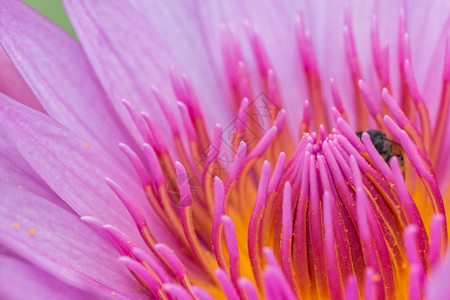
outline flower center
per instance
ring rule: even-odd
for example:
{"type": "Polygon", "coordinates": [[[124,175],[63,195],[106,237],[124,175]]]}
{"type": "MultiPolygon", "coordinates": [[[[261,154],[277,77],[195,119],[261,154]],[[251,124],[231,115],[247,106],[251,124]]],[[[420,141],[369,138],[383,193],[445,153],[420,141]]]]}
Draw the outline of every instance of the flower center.
{"type": "Polygon", "coordinates": [[[432,134],[428,113],[417,87],[410,63],[409,44],[404,15],[400,14],[399,48],[401,87],[400,106],[390,96],[388,65],[388,47],[379,48],[377,22],[374,17],[372,33],[372,52],[384,103],[376,103],[361,76],[348,8],[345,13],[344,36],[346,54],[354,90],[357,128],[351,129],[336,83],[331,79],[330,86],[335,108],[326,109],[322,92],[322,80],[309,33],[305,28],[301,12],[295,16],[299,55],[302,61],[311,101],[305,101],[296,140],[287,124],[276,74],[257,33],[247,22],[247,32],[263,89],[261,93],[255,93],[250,81],[250,74],[233,31],[224,29],[222,46],[225,70],[237,118],[225,127],[217,124],[210,140],[196,95],[188,77],[171,70],[173,90],[177,98],[182,127],[178,127],[177,119],[157,89],[152,91],[170,128],[168,139],[164,138],[147,114],[139,114],[129,102],[123,101],[144,141],[143,147],[147,165],[126,145],[119,146],[135,168],[151,206],[176,239],[175,252],[155,239],[145,218],[128,194],[109,178],[107,183],[128,209],[151,253],[141,249],[124,234],[111,226],[103,226],[103,230],[115,243],[126,265],[141,284],[158,298],[167,299],[167,295],[206,297],[208,290],[214,297],[249,298],[272,294],[305,299],[327,298],[340,299],[346,294],[354,299],[372,292],[380,298],[404,297],[411,289],[411,282],[423,283],[424,274],[435,265],[445,248],[447,228],[443,200],[436,182],[433,166],[438,159],[440,147],[431,148],[431,140],[441,145],[450,93],[450,59],[447,55],[441,106],[441,114],[432,134]],[[373,143],[368,126],[369,115],[374,119],[381,144],[373,143]],[[412,120],[417,111],[421,126],[419,131],[412,120]],[[191,261],[198,267],[183,267],[191,261]],[[333,120],[337,128],[330,127],[333,120]]]}

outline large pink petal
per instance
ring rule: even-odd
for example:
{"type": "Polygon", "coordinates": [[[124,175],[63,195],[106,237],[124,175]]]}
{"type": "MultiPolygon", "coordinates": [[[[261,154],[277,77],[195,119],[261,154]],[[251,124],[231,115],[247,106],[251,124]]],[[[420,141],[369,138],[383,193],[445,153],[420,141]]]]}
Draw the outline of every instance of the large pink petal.
{"type": "Polygon", "coordinates": [[[25,159],[39,176],[80,216],[89,215],[96,217],[103,222],[111,224],[126,232],[135,239],[139,240],[137,230],[128,213],[124,207],[104,182],[104,177],[110,177],[128,191],[146,216],[150,218],[153,226],[152,230],[157,232],[159,228],[157,221],[153,222],[155,218],[137,178],[128,174],[114,161],[110,159],[99,149],[74,135],[56,121],[42,114],[9,99],[5,95],[0,95],[0,123],[14,144],[25,159]]]}
{"type": "Polygon", "coordinates": [[[22,156],[2,128],[0,126],[0,180],[15,186],[19,189],[26,189],[37,195],[47,199],[64,208],[67,210],[71,211],[70,207],[56,195],[31,167],[22,156]]]}
{"type": "MultiPolygon", "coordinates": [[[[168,46],[153,25],[142,8],[135,3],[128,1],[115,0],[106,2],[98,1],[75,1],[69,0],[63,1],[68,14],[82,45],[104,88],[115,105],[119,106],[120,100],[125,97],[140,109],[148,112],[163,131],[168,128],[165,122],[161,122],[160,111],[155,101],[152,97],[151,84],[157,85],[168,99],[172,108],[175,108],[174,98],[169,73],[171,65],[179,69],[185,67],[179,63],[168,46]]],[[[208,73],[204,73],[200,82],[195,79],[196,87],[200,86],[202,91],[208,91],[207,95],[199,95],[202,100],[207,96],[207,101],[213,101],[224,111],[223,94],[216,84],[208,78],[212,76],[208,73]]],[[[191,61],[194,66],[197,62],[197,57],[205,56],[205,52],[196,53],[186,52],[185,54],[191,61]]],[[[121,115],[126,124],[129,125],[128,119],[124,110],[120,110],[121,115]]],[[[182,70],[189,75],[190,70],[182,70]]]]}
{"type": "Polygon", "coordinates": [[[25,82],[22,78],[17,70],[11,62],[6,54],[2,48],[0,48],[0,93],[3,93],[16,100],[39,111],[44,111],[43,107],[36,98],[25,82]]]}
{"type": "Polygon", "coordinates": [[[180,70],[187,74],[191,80],[195,90],[199,96],[199,100],[202,105],[208,121],[220,122],[223,123],[230,114],[232,106],[228,102],[229,92],[221,61],[217,61],[215,49],[211,48],[208,35],[206,33],[207,29],[204,25],[200,17],[197,5],[194,1],[179,1],[175,0],[161,1],[156,1],[136,0],[137,7],[145,13],[145,18],[150,22],[151,26],[179,64],[180,70]]]}
{"type": "Polygon", "coordinates": [[[0,276],[2,283],[0,286],[0,299],[28,299],[32,300],[47,299],[91,299],[98,298],[99,296],[73,287],[63,282],[39,268],[19,259],[4,255],[0,255],[0,276]]]}
{"type": "Polygon", "coordinates": [[[114,292],[114,294],[131,297],[139,297],[140,293],[136,289],[136,284],[130,273],[117,261],[117,253],[113,247],[95,231],[85,224],[76,216],[44,199],[25,190],[0,182],[0,188],[2,195],[0,199],[0,243],[13,253],[20,256],[48,272],[60,280],[81,289],[103,294],[107,296],[114,292]]]}
{"type": "Polygon", "coordinates": [[[118,120],[116,113],[107,98],[80,46],[68,33],[21,1],[2,0],[0,7],[0,42],[6,52],[49,115],[54,118],[94,146],[99,146],[107,150],[118,161],[125,161],[123,156],[118,149],[117,143],[130,141],[128,134],[118,120]]]}

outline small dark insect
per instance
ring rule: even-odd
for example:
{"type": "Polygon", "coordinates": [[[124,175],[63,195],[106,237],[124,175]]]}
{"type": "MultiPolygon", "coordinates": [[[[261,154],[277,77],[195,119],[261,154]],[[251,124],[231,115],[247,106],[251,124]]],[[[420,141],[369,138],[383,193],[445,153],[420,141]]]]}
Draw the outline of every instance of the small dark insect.
{"type": "MultiPolygon", "coordinates": [[[[387,163],[393,156],[397,156],[400,165],[403,171],[404,165],[404,158],[402,153],[403,149],[400,144],[392,140],[386,138],[386,134],[378,130],[372,129],[365,131],[370,137],[371,141],[378,152],[384,159],[387,163]]],[[[364,131],[358,131],[356,133],[361,140],[362,135],[364,131]]]]}

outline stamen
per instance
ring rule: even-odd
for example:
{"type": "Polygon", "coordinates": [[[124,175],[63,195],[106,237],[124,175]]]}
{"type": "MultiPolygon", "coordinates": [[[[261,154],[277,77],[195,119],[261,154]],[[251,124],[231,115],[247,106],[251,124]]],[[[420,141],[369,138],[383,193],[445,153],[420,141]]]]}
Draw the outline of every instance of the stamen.
{"type": "MultiPolygon", "coordinates": [[[[146,228],[148,229],[147,223],[139,208],[135,202],[131,199],[130,195],[111,179],[106,177],[105,180],[106,183],[116,195],[130,214],[139,230],[142,231],[146,228]]],[[[152,242],[154,243],[154,239],[152,242]]]]}
{"type": "Polygon", "coordinates": [[[326,140],[323,144],[323,152],[328,165],[331,170],[334,170],[331,173],[337,189],[345,206],[348,211],[354,225],[357,226],[355,217],[357,213],[354,203],[354,197],[352,197],[352,194],[343,175],[329,144],[326,140]]]}
{"type": "Polygon", "coordinates": [[[379,274],[376,274],[374,270],[370,267],[366,269],[364,276],[364,289],[363,293],[364,297],[363,298],[367,300],[375,300],[380,299],[379,296],[380,298],[379,292],[381,292],[380,287],[380,278],[379,274]]]}
{"type": "Polygon", "coordinates": [[[296,28],[298,47],[303,65],[304,65],[305,73],[310,73],[318,75],[319,69],[318,71],[317,63],[315,55],[309,33],[306,29],[304,25],[303,18],[303,12],[299,11],[295,16],[296,28]]]}
{"type": "MultiPolygon", "coordinates": [[[[118,235],[114,235],[109,229],[105,229],[102,222],[95,218],[90,216],[83,216],[79,218],[84,222],[85,222],[95,229],[108,239],[109,239],[115,248],[116,248],[120,255],[124,256],[125,255],[129,255],[128,247],[123,247],[124,243],[120,241],[123,241],[121,240],[130,241],[131,244],[131,238],[124,238],[126,237],[121,238],[120,239],[118,235]]],[[[129,246],[126,244],[125,242],[125,246],[129,246]]]]}
{"type": "Polygon", "coordinates": [[[234,223],[230,217],[224,215],[221,218],[222,225],[224,226],[226,239],[226,243],[229,255],[230,275],[232,281],[235,285],[236,288],[238,288],[238,280],[240,276],[240,260],[239,262],[240,257],[237,242],[236,232],[234,223]]]}
{"type": "Polygon", "coordinates": [[[423,291],[424,267],[420,259],[419,248],[418,250],[417,239],[418,229],[416,225],[409,225],[404,232],[404,237],[405,247],[409,263],[410,263],[409,290],[409,295],[410,299],[422,299],[421,294],[422,289],[423,291]]]}
{"type": "Polygon", "coordinates": [[[343,120],[341,117],[336,120],[337,126],[340,131],[351,144],[363,155],[365,154],[363,153],[368,153],[361,141],[356,134],[348,124],[348,123],[343,120]]]}
{"type": "Polygon", "coordinates": [[[222,127],[220,124],[216,124],[214,129],[213,140],[213,141],[209,147],[208,152],[204,165],[205,165],[204,170],[203,176],[202,177],[204,178],[206,174],[205,173],[207,170],[209,165],[217,161],[222,143],[223,135],[222,137],[223,131],[222,127]]]}
{"type": "Polygon", "coordinates": [[[225,271],[219,268],[214,271],[215,275],[218,279],[221,286],[227,298],[227,299],[234,300],[239,300],[239,297],[237,292],[225,271]]]}
{"type": "Polygon", "coordinates": [[[244,25],[251,47],[253,51],[253,54],[256,60],[260,76],[263,80],[263,82],[267,82],[266,77],[269,69],[273,69],[270,62],[266,52],[262,45],[261,40],[259,35],[251,25],[248,20],[244,20],[244,25]]]}
{"type": "Polygon", "coordinates": [[[125,154],[133,166],[144,188],[151,185],[151,181],[150,177],[141,160],[138,156],[128,145],[121,143],[119,145],[120,150],[125,154]]]}
{"type": "Polygon", "coordinates": [[[331,78],[330,81],[330,88],[333,102],[336,108],[343,117],[343,119],[347,121],[347,115],[345,109],[344,109],[341,96],[336,84],[333,78],[331,78]]]}
{"type": "Polygon", "coordinates": [[[325,259],[324,248],[323,226],[321,217],[320,204],[319,188],[317,179],[316,164],[315,156],[311,155],[308,167],[309,167],[309,182],[310,186],[309,193],[309,212],[308,216],[309,224],[309,233],[310,237],[317,237],[312,244],[311,253],[312,251],[315,272],[318,290],[320,297],[328,297],[327,281],[326,264],[325,259]]]}
{"type": "Polygon", "coordinates": [[[419,300],[424,299],[422,291],[424,290],[424,282],[425,274],[423,268],[418,265],[414,264],[410,266],[409,275],[409,291],[408,295],[410,300],[419,300]]]}
{"type": "Polygon", "coordinates": [[[247,98],[243,98],[239,108],[238,115],[236,122],[236,127],[233,133],[232,143],[233,145],[233,149],[237,149],[239,145],[240,142],[245,138],[246,128],[247,128],[248,114],[247,114],[249,107],[249,102],[247,98]]]}
{"type": "Polygon", "coordinates": [[[177,284],[169,283],[165,283],[162,288],[167,294],[174,298],[181,300],[192,300],[194,299],[184,288],[177,284]]]}
{"type": "Polygon", "coordinates": [[[398,196],[400,200],[400,204],[402,209],[405,213],[407,217],[409,224],[415,224],[421,233],[418,238],[419,247],[422,249],[422,261],[425,262],[426,260],[426,254],[428,250],[428,245],[427,241],[428,239],[423,221],[419,211],[415,203],[411,197],[407,189],[399,163],[397,157],[393,156],[389,162],[392,170],[393,180],[394,185],[397,191],[398,196]]]}
{"type": "Polygon", "coordinates": [[[430,231],[430,240],[431,240],[430,244],[429,259],[431,268],[435,268],[441,260],[441,258],[446,251],[446,247],[444,235],[446,234],[444,231],[445,217],[441,214],[436,214],[431,218],[430,231]]]}
{"type": "Polygon", "coordinates": [[[231,187],[232,183],[238,180],[241,172],[243,168],[246,155],[247,151],[247,146],[245,142],[241,140],[238,147],[232,164],[231,165],[229,173],[225,183],[225,190],[228,192],[231,187]]]}
{"type": "Polygon", "coordinates": [[[240,287],[242,288],[248,300],[258,300],[260,299],[258,295],[257,291],[255,287],[251,281],[244,277],[241,277],[238,282],[240,287]]]}
{"type": "MultiPolygon", "coordinates": [[[[336,120],[340,118],[345,120],[346,121],[348,120],[342,116],[344,115],[342,115],[334,106],[331,108],[332,114],[334,119],[336,120]]],[[[340,132],[336,131],[336,128],[333,128],[332,131],[334,133],[338,133],[340,132]]]]}
{"type": "Polygon", "coordinates": [[[419,232],[419,230],[415,224],[414,224],[407,226],[403,233],[405,246],[405,249],[408,261],[411,265],[416,265],[421,266],[423,267],[417,243],[417,236],[419,232]]]}
{"type": "Polygon", "coordinates": [[[314,52],[313,46],[309,36],[309,33],[305,28],[301,11],[295,15],[296,27],[296,34],[300,57],[302,61],[309,88],[310,97],[312,101],[314,118],[314,122],[318,131],[318,129],[320,124],[324,124],[327,128],[329,126],[322,93],[321,79],[314,52]]]}
{"type": "Polygon", "coordinates": [[[343,299],[343,285],[341,281],[341,276],[340,276],[335,238],[333,225],[334,221],[332,215],[332,206],[331,202],[335,203],[334,200],[328,191],[325,191],[323,197],[323,213],[324,235],[324,242],[326,263],[326,267],[328,278],[328,283],[330,291],[330,296],[334,299],[343,299]]]}
{"type": "Polygon", "coordinates": [[[377,169],[387,181],[392,182],[393,182],[393,176],[391,171],[387,163],[386,162],[378,152],[371,140],[369,135],[365,132],[364,132],[361,139],[374,165],[375,169],[377,169]]]}
{"type": "Polygon", "coordinates": [[[386,131],[385,125],[384,125],[381,113],[381,109],[377,106],[367,86],[362,80],[358,80],[358,85],[362,94],[364,100],[371,115],[376,122],[378,127],[382,131],[386,131]]]}
{"type": "Polygon", "coordinates": [[[247,162],[243,164],[245,164],[251,160],[257,158],[261,157],[263,154],[269,147],[272,142],[275,138],[277,134],[278,129],[276,126],[272,126],[264,135],[260,140],[255,147],[249,154],[246,158],[245,162],[247,162]]]}
{"type": "Polygon", "coordinates": [[[216,124],[214,131],[214,135],[213,142],[210,144],[208,152],[204,165],[202,177],[203,187],[206,195],[205,200],[207,208],[211,216],[214,214],[214,192],[212,188],[213,184],[213,175],[216,171],[215,168],[220,168],[219,173],[224,169],[217,161],[221,150],[223,135],[223,130],[221,124],[216,124]]]}
{"type": "Polygon", "coordinates": [[[239,84],[240,96],[239,100],[244,98],[253,99],[253,94],[251,82],[249,76],[249,72],[247,66],[244,62],[245,61],[240,61],[238,62],[238,66],[239,84]]]}
{"type": "Polygon", "coordinates": [[[426,152],[428,153],[431,145],[431,126],[428,111],[425,105],[422,97],[419,92],[412,68],[408,59],[405,62],[405,71],[406,81],[410,94],[419,113],[421,123],[422,133],[421,131],[423,141],[424,143],[426,152]]]}
{"type": "Polygon", "coordinates": [[[421,149],[425,149],[422,138],[418,132],[413,124],[398,106],[392,97],[386,89],[383,89],[382,93],[382,97],[385,103],[386,103],[394,118],[399,124],[402,128],[410,134],[414,141],[421,149]]]}
{"type": "Polygon", "coordinates": [[[175,254],[172,249],[163,244],[159,243],[154,246],[154,248],[158,253],[165,261],[166,264],[168,265],[180,284],[186,289],[190,290],[191,284],[187,276],[186,270],[184,266],[175,254]]]}
{"type": "Polygon", "coordinates": [[[283,274],[280,269],[272,266],[269,266],[264,269],[263,276],[266,289],[266,296],[270,299],[276,300],[277,299],[296,299],[295,295],[287,283],[285,278],[283,274]]]}
{"type": "Polygon", "coordinates": [[[334,197],[336,208],[332,210],[332,216],[336,225],[333,229],[334,229],[336,248],[337,253],[339,253],[339,257],[341,280],[343,282],[345,281],[349,274],[356,274],[358,269],[356,258],[361,258],[362,254],[352,256],[352,252],[350,248],[351,246],[353,248],[353,252],[357,253],[355,243],[357,240],[357,235],[352,220],[348,216],[348,212],[335,187],[332,179],[329,167],[325,162],[325,159],[323,155],[318,155],[317,157],[319,168],[322,189],[334,197]]]}
{"type": "Polygon", "coordinates": [[[375,14],[372,19],[371,36],[371,41],[373,60],[375,68],[381,87],[389,88],[389,82],[388,55],[388,44],[386,43],[385,47],[381,50],[379,42],[378,18],[375,14]]]}
{"type": "MultiPolygon", "coordinates": [[[[158,192],[160,203],[151,202],[157,212],[162,209],[164,212],[163,216],[165,216],[163,219],[168,227],[176,234],[180,241],[187,245],[188,243],[178,216],[173,207],[170,199],[167,192],[166,182],[164,176],[163,172],[160,165],[155,153],[152,148],[148,144],[143,144],[143,150],[145,155],[146,155],[150,170],[152,170],[152,174],[156,184],[156,188],[158,192]],[[156,207],[160,207],[160,209],[156,209],[156,207]]],[[[151,191],[147,190],[147,194],[151,191]]]]}
{"type": "Polygon", "coordinates": [[[366,107],[365,107],[363,98],[360,90],[358,87],[358,82],[361,78],[361,75],[356,48],[354,40],[351,19],[351,14],[349,6],[345,6],[344,11],[344,36],[345,50],[346,56],[352,79],[355,96],[355,102],[357,117],[358,130],[366,130],[368,127],[368,112],[366,107]]]}
{"type": "Polygon", "coordinates": [[[120,249],[119,253],[120,252],[128,256],[132,255],[131,254],[131,250],[132,248],[137,247],[137,245],[129,236],[118,229],[112,225],[106,224],[107,225],[102,225],[103,231],[107,233],[107,235],[111,240],[117,249],[120,249]]]}
{"type": "Polygon", "coordinates": [[[229,26],[221,25],[220,31],[221,41],[221,48],[222,52],[223,62],[227,76],[228,82],[234,95],[233,96],[236,104],[237,102],[236,100],[240,99],[237,94],[238,88],[238,81],[237,66],[239,61],[242,60],[242,55],[238,41],[233,27],[229,26]]]}
{"type": "Polygon", "coordinates": [[[162,283],[167,283],[171,282],[168,275],[164,269],[159,263],[156,259],[155,259],[148,253],[137,247],[133,247],[135,248],[132,248],[132,253],[136,258],[139,261],[148,269],[149,269],[153,270],[162,283]]]}
{"type": "Polygon", "coordinates": [[[152,91],[153,95],[157,101],[158,104],[161,109],[168,124],[174,137],[178,137],[179,135],[179,129],[177,125],[176,119],[173,114],[167,103],[167,100],[162,98],[162,97],[159,91],[156,87],[152,86],[152,91]]]}
{"type": "Polygon", "coordinates": [[[311,106],[309,101],[307,100],[305,100],[303,104],[303,115],[302,120],[299,127],[299,135],[300,137],[305,133],[309,131],[312,113],[311,110],[311,106]]]}
{"type": "Polygon", "coordinates": [[[413,109],[413,105],[406,83],[406,78],[405,74],[404,63],[406,59],[411,60],[410,49],[409,37],[407,33],[407,26],[405,12],[406,12],[403,7],[400,9],[399,20],[398,45],[398,52],[399,66],[401,87],[400,106],[402,110],[409,119],[413,120],[414,111],[413,109]]]}
{"type": "Polygon", "coordinates": [[[140,134],[144,141],[144,142],[148,143],[153,146],[156,144],[155,139],[151,132],[147,129],[143,120],[139,114],[134,106],[128,101],[124,99],[122,99],[122,103],[126,108],[129,114],[140,134]]]}
{"type": "Polygon", "coordinates": [[[282,132],[285,125],[286,115],[286,111],[283,109],[281,109],[278,113],[275,120],[274,120],[273,124],[276,128],[277,126],[277,133],[279,136],[282,132]]]}
{"type": "Polygon", "coordinates": [[[198,286],[192,286],[191,291],[194,296],[201,300],[214,300],[212,296],[211,296],[209,292],[208,292],[204,289],[198,286]]]}
{"type": "MultiPolygon", "coordinates": [[[[296,203],[296,207],[293,240],[294,240],[292,252],[293,252],[293,260],[295,269],[296,283],[298,285],[300,293],[309,297],[312,278],[310,278],[309,272],[307,247],[306,224],[305,219],[306,221],[309,183],[309,174],[306,162],[309,162],[310,153],[306,150],[299,172],[298,181],[301,180],[300,193],[296,203]]],[[[293,195],[296,195],[296,183],[294,183],[294,191],[293,195]]]]}
{"type": "Polygon", "coordinates": [[[358,300],[360,299],[359,295],[359,291],[356,279],[354,275],[350,275],[347,280],[346,286],[345,289],[345,300],[358,300]]]}
{"type": "Polygon", "coordinates": [[[261,272],[262,260],[261,253],[262,249],[260,249],[261,238],[259,235],[260,221],[262,220],[264,213],[264,209],[267,196],[267,190],[269,182],[270,174],[270,164],[268,161],[264,161],[262,168],[261,173],[255,204],[251,215],[249,224],[248,229],[248,250],[250,261],[255,279],[256,282],[259,288],[263,288],[263,284],[261,272]]]}
{"type": "Polygon", "coordinates": [[[140,114],[147,128],[151,133],[154,139],[154,149],[158,151],[155,152],[162,154],[167,154],[168,152],[168,148],[164,138],[163,138],[161,134],[157,128],[152,122],[150,116],[146,113],[144,112],[140,114]]]}
{"type": "Polygon", "coordinates": [[[278,107],[282,106],[281,105],[280,96],[278,87],[277,78],[274,70],[273,69],[269,69],[267,75],[267,86],[268,98],[270,99],[268,104],[272,106],[270,110],[271,116],[270,120],[273,121],[273,117],[277,114],[278,110],[278,107]]]}
{"type": "Polygon", "coordinates": [[[188,179],[186,171],[180,162],[175,163],[180,194],[180,217],[182,226],[186,237],[189,243],[191,249],[195,256],[199,261],[204,270],[210,275],[210,276],[214,281],[214,276],[212,272],[210,261],[208,254],[204,250],[201,245],[196,233],[195,228],[193,221],[192,210],[192,198],[188,179]]]}
{"type": "MultiPolygon", "coordinates": [[[[384,297],[383,281],[380,276],[381,273],[376,251],[373,242],[374,240],[370,229],[368,216],[370,208],[367,206],[369,205],[366,193],[363,185],[360,171],[355,159],[352,155],[350,158],[350,163],[355,183],[357,216],[359,234],[363,249],[364,259],[367,266],[372,268],[377,276],[381,278],[377,285],[377,289],[384,297]]],[[[375,275],[371,275],[368,280],[366,277],[365,283],[369,284],[375,275]]],[[[365,286],[364,296],[370,296],[366,294],[366,288],[365,286]]],[[[372,299],[371,295],[368,299],[372,299]]]]}
{"type": "Polygon", "coordinates": [[[280,256],[281,266],[283,271],[287,276],[288,281],[290,285],[293,289],[296,289],[295,278],[292,261],[292,242],[293,224],[292,205],[291,186],[289,182],[286,182],[284,186],[283,196],[282,211],[282,229],[281,233],[280,256]]]}
{"type": "Polygon", "coordinates": [[[435,166],[437,161],[438,160],[443,143],[444,139],[444,134],[446,131],[446,127],[448,119],[450,103],[450,38],[447,36],[446,44],[444,64],[443,77],[443,83],[439,108],[435,126],[434,127],[433,142],[433,146],[431,156],[431,160],[435,166]]]}
{"type": "MultiPolygon", "coordinates": [[[[418,151],[421,150],[415,146],[405,131],[400,129],[388,116],[385,116],[385,121],[388,128],[399,141],[405,151],[407,156],[415,170],[426,186],[430,196],[431,196],[433,208],[435,213],[440,213],[445,215],[445,211],[442,198],[437,183],[434,178],[434,172],[429,170],[425,165],[421,158],[426,156],[418,151]]],[[[447,226],[445,221],[445,228],[448,227],[447,226]]],[[[447,230],[445,229],[445,233],[447,230]]]]}
{"type": "Polygon", "coordinates": [[[166,183],[162,169],[155,152],[153,148],[149,145],[147,144],[143,144],[143,149],[147,159],[149,166],[149,167],[152,172],[152,176],[156,184],[156,186],[164,186],[166,183]]]}
{"type": "Polygon", "coordinates": [[[164,300],[169,299],[163,290],[161,285],[157,279],[143,266],[137,262],[128,257],[123,256],[118,259],[123,263],[139,277],[145,284],[150,290],[157,299],[162,299],[164,300]]]}
{"type": "Polygon", "coordinates": [[[218,264],[223,269],[227,270],[225,255],[221,246],[223,243],[223,227],[221,221],[222,216],[225,215],[227,206],[226,201],[224,187],[222,182],[220,178],[216,176],[214,179],[214,214],[212,226],[211,239],[212,246],[215,257],[218,264]]]}
{"type": "Polygon", "coordinates": [[[197,142],[198,138],[191,119],[189,116],[189,114],[187,106],[182,102],[178,101],[177,103],[180,113],[183,123],[185,129],[188,136],[189,141],[192,142],[197,142]]]}

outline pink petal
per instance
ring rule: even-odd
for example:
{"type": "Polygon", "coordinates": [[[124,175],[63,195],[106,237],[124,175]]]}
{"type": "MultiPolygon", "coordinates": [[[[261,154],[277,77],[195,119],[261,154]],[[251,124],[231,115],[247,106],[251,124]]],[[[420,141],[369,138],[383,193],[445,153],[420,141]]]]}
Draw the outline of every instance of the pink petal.
{"type": "Polygon", "coordinates": [[[80,45],[64,30],[21,1],[2,1],[0,12],[0,42],[8,55],[49,115],[93,145],[107,149],[114,159],[125,163],[124,157],[117,148],[118,142],[127,142],[131,140],[118,119],[117,115],[99,83],[80,45]]]}
{"type": "Polygon", "coordinates": [[[136,290],[134,279],[117,261],[117,254],[110,244],[76,216],[62,209],[46,200],[23,189],[19,190],[14,186],[0,182],[0,187],[2,194],[0,201],[0,243],[15,254],[20,256],[53,275],[60,280],[83,290],[91,290],[106,296],[115,293],[122,296],[139,297],[140,293],[136,290]]]}
{"type": "MultiPolygon", "coordinates": [[[[172,53],[171,45],[165,44],[160,32],[155,29],[151,21],[138,4],[117,0],[105,2],[99,1],[76,1],[68,0],[63,2],[69,17],[84,49],[105,90],[110,98],[117,107],[123,120],[128,120],[125,110],[121,108],[120,100],[124,98],[131,101],[138,109],[148,112],[163,131],[169,130],[167,124],[162,121],[160,110],[152,95],[151,85],[156,85],[166,99],[171,99],[170,108],[175,109],[174,96],[170,79],[169,73],[172,66],[178,69],[182,67],[172,53]]],[[[195,80],[196,84],[200,83],[203,88],[209,92],[207,100],[218,99],[222,94],[214,81],[209,85],[210,72],[203,74],[202,81],[195,80]]],[[[197,62],[196,56],[205,56],[205,51],[201,51],[193,56],[185,52],[185,60],[189,58],[194,66],[197,62]]],[[[189,74],[189,70],[181,70],[189,74]]],[[[220,99],[217,103],[221,103],[220,99]]]]}
{"type": "MultiPolygon", "coordinates": [[[[100,150],[77,137],[54,120],[42,114],[0,95],[0,123],[21,154],[39,176],[78,214],[82,216],[87,215],[95,217],[102,221],[118,227],[137,241],[141,240],[136,228],[124,207],[104,182],[105,176],[113,179],[130,194],[145,216],[149,217],[152,221],[156,219],[140,186],[138,178],[129,175],[114,161],[110,159],[100,150]]],[[[157,222],[151,224],[152,232],[157,235],[159,226],[157,222]]]]}
{"type": "Polygon", "coordinates": [[[152,28],[158,35],[158,36],[171,52],[173,56],[179,64],[180,70],[188,75],[199,97],[199,100],[204,110],[206,119],[211,122],[211,126],[218,122],[225,125],[224,120],[231,121],[225,117],[231,118],[231,107],[228,102],[229,92],[226,85],[226,80],[221,61],[217,61],[215,56],[219,53],[215,53],[209,44],[209,38],[205,31],[204,24],[198,14],[198,7],[194,1],[153,1],[139,0],[136,1],[138,8],[146,14],[145,17],[151,24],[152,28]],[[194,60],[191,54],[195,54],[194,60]]]}
{"type": "Polygon", "coordinates": [[[36,299],[92,299],[100,296],[73,287],[61,281],[43,270],[36,267],[19,259],[4,255],[0,255],[0,276],[2,283],[0,286],[0,299],[28,299],[32,300],[36,299]]]}
{"type": "Polygon", "coordinates": [[[44,110],[42,106],[36,98],[25,82],[22,78],[17,70],[11,62],[6,54],[2,48],[0,48],[0,93],[5,94],[14,99],[36,110],[44,112],[44,110]]]}
{"type": "Polygon", "coordinates": [[[25,189],[54,203],[66,209],[71,210],[64,201],[62,201],[34,171],[22,156],[9,138],[4,129],[0,127],[0,181],[16,186],[19,189],[25,189]]]}

